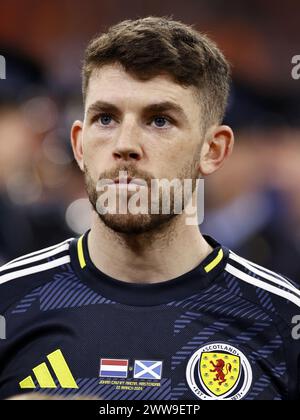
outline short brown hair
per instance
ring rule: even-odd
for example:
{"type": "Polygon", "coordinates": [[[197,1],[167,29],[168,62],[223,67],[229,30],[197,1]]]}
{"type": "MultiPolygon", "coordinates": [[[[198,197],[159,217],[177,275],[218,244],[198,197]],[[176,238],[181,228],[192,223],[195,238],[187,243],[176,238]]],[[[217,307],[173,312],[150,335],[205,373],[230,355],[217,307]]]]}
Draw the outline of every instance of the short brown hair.
{"type": "Polygon", "coordinates": [[[169,18],[153,16],[135,20],[125,20],[109,28],[107,32],[99,35],[89,43],[85,52],[82,75],[82,87],[84,102],[86,96],[89,80],[93,70],[98,69],[104,65],[118,63],[122,65],[125,70],[140,80],[148,80],[162,73],[166,73],[172,77],[175,82],[183,86],[194,86],[198,88],[200,93],[204,111],[204,118],[212,122],[221,122],[224,116],[228,97],[230,78],[230,69],[229,64],[214,42],[205,35],[187,25],[169,18]]]}

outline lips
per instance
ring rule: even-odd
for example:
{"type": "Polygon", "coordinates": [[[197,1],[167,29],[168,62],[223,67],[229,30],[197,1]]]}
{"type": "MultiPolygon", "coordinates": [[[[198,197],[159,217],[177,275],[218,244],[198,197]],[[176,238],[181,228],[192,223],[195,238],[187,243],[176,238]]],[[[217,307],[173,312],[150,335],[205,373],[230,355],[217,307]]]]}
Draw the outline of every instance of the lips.
{"type": "Polygon", "coordinates": [[[128,177],[120,178],[116,178],[114,181],[115,184],[128,184],[141,186],[145,187],[145,181],[141,178],[133,178],[129,176],[128,177]]]}
{"type": "Polygon", "coordinates": [[[118,178],[120,177],[114,179],[114,183],[117,184],[129,184],[132,179],[132,178],[128,176],[129,177],[122,177],[118,178]]]}

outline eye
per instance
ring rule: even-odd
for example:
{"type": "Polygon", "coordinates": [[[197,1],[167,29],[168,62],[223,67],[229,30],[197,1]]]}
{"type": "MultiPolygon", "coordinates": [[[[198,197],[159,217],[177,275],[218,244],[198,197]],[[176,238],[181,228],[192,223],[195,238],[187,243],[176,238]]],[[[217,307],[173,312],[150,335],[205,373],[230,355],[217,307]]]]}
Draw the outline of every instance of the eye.
{"type": "Polygon", "coordinates": [[[101,125],[106,126],[110,124],[112,120],[112,116],[108,114],[100,114],[102,115],[98,116],[97,121],[101,125]]]}
{"type": "Polygon", "coordinates": [[[155,122],[156,127],[163,128],[167,126],[171,122],[170,119],[164,116],[155,116],[153,119],[154,124],[155,122]]]}

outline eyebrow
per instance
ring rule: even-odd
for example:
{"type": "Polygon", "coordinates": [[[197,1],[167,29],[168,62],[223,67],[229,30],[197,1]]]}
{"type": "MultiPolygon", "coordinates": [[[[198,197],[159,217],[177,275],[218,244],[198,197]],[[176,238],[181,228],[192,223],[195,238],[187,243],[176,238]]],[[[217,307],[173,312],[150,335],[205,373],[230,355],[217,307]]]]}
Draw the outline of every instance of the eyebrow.
{"type": "MultiPolygon", "coordinates": [[[[174,102],[168,101],[164,101],[162,102],[154,103],[148,105],[143,108],[143,113],[147,114],[148,113],[155,113],[153,112],[161,113],[171,111],[179,115],[178,116],[187,121],[187,117],[182,107],[174,102]]],[[[87,111],[87,115],[93,114],[100,111],[105,112],[120,113],[119,108],[115,105],[105,101],[99,100],[90,105],[87,111]]]]}

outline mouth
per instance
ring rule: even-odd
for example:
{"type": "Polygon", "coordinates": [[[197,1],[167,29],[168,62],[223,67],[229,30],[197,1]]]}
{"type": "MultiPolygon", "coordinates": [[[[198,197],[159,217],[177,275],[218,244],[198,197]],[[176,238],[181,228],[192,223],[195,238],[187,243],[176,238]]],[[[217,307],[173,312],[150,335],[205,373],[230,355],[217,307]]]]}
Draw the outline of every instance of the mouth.
{"type": "Polygon", "coordinates": [[[128,176],[129,177],[122,177],[118,178],[120,177],[114,179],[114,183],[117,184],[129,184],[131,182],[132,178],[128,176]]]}
{"type": "Polygon", "coordinates": [[[128,177],[124,177],[116,178],[114,181],[115,184],[124,185],[135,185],[141,187],[145,187],[145,181],[141,178],[133,178],[129,176],[128,177]]]}

